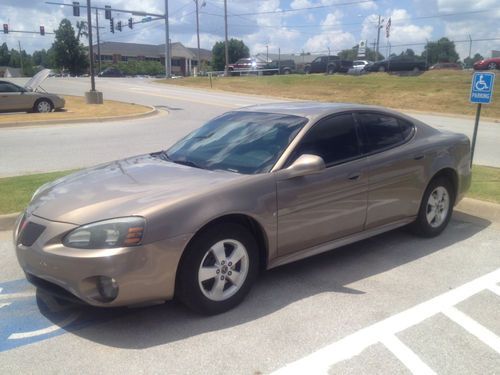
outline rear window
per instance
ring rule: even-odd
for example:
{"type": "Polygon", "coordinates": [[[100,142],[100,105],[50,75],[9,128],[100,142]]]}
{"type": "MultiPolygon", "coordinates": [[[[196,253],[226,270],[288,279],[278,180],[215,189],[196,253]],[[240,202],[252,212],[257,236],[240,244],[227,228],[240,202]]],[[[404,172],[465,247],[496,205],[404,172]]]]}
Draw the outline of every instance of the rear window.
{"type": "Polygon", "coordinates": [[[365,151],[370,152],[385,149],[398,144],[407,139],[410,135],[413,129],[413,125],[407,121],[383,114],[375,113],[358,113],[356,116],[358,121],[364,130],[365,136],[365,151]]]}

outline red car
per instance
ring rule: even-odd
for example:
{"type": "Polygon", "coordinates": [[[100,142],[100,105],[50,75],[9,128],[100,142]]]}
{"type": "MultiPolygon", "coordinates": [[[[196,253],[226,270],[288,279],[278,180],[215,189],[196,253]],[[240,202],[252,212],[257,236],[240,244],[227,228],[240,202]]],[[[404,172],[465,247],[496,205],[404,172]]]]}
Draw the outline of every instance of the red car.
{"type": "Polygon", "coordinates": [[[500,57],[494,57],[496,58],[492,58],[484,59],[475,63],[474,64],[473,66],[474,70],[491,70],[500,69],[500,57]]]}

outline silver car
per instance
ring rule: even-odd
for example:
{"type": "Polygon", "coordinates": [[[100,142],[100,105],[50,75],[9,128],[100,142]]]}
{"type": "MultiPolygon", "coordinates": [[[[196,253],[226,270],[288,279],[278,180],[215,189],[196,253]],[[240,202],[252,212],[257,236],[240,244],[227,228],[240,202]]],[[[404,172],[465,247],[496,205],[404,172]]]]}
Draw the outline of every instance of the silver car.
{"type": "Polygon", "coordinates": [[[166,150],[117,161],[78,172],[43,186],[36,192],[25,213],[20,216],[14,233],[17,257],[29,280],[37,285],[75,296],[86,303],[97,306],[134,305],[177,298],[196,311],[210,315],[226,311],[243,300],[259,272],[320,253],[406,225],[422,235],[431,237],[440,234],[449,222],[453,207],[470,187],[470,140],[462,134],[444,133],[408,116],[382,108],[349,104],[305,103],[287,103],[254,106],[226,113],[212,120],[166,150]]]}
{"type": "Polygon", "coordinates": [[[8,81],[4,81],[0,80],[0,112],[17,112],[21,111],[34,112],[51,112],[51,111],[64,108],[65,104],[65,100],[61,97],[55,94],[48,93],[39,89],[42,82],[50,75],[50,69],[46,69],[39,72],[33,77],[22,87],[8,81]]]}

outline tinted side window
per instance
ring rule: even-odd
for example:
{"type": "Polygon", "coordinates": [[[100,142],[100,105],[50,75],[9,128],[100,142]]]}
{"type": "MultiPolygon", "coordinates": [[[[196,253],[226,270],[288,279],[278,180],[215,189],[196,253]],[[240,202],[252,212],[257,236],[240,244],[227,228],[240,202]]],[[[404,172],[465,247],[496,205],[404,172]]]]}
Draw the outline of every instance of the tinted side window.
{"type": "Polygon", "coordinates": [[[16,92],[20,91],[17,89],[17,87],[7,83],[0,83],[0,92],[16,92]]]}
{"type": "Polygon", "coordinates": [[[315,125],[309,131],[302,140],[293,154],[292,161],[304,154],[311,154],[321,156],[324,160],[326,165],[332,165],[344,160],[358,156],[360,153],[357,135],[354,121],[351,114],[346,114],[337,116],[325,120],[315,125]]]}
{"type": "Polygon", "coordinates": [[[406,140],[410,135],[413,129],[413,124],[409,122],[404,120],[398,119],[400,126],[403,140],[406,140]]]}
{"type": "Polygon", "coordinates": [[[399,121],[395,118],[381,114],[371,113],[361,113],[356,115],[357,119],[364,129],[366,137],[365,144],[366,142],[366,152],[370,152],[389,147],[403,141],[405,138],[403,136],[399,121]]]}

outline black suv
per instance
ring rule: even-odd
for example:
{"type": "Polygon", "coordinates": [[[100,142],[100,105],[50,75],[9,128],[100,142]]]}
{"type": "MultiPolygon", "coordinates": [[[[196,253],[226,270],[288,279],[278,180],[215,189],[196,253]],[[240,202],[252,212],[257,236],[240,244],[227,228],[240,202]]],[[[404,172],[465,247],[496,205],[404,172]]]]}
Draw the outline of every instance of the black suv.
{"type": "Polygon", "coordinates": [[[376,62],[367,68],[367,70],[373,72],[414,71],[424,71],[428,69],[426,61],[416,57],[412,56],[394,56],[387,59],[376,62]]]}
{"type": "Polygon", "coordinates": [[[353,61],[349,60],[341,60],[338,56],[332,55],[334,56],[320,56],[304,67],[304,71],[306,74],[313,73],[323,73],[332,74],[338,72],[342,72],[346,73],[349,69],[353,67],[353,61]]]}

